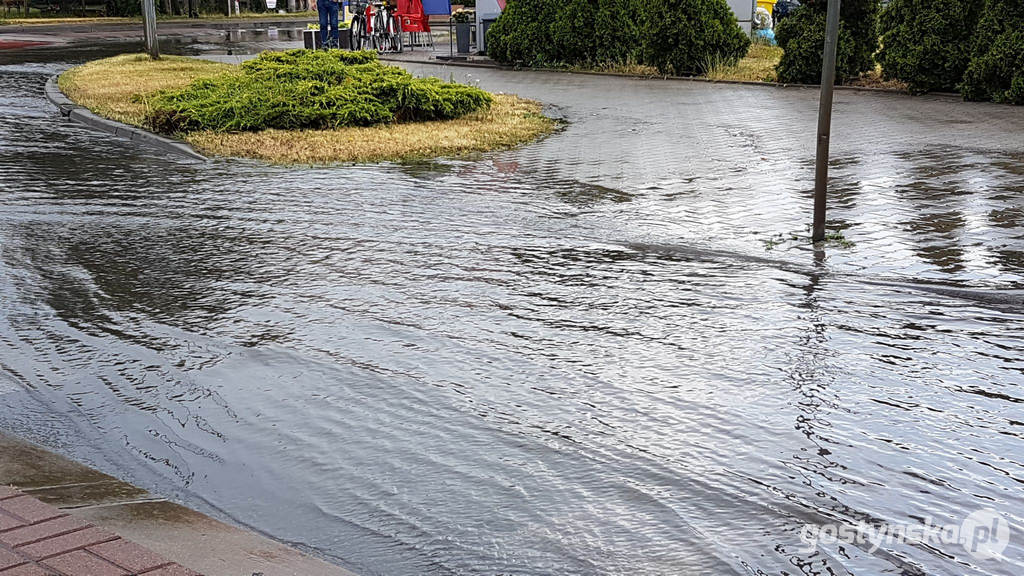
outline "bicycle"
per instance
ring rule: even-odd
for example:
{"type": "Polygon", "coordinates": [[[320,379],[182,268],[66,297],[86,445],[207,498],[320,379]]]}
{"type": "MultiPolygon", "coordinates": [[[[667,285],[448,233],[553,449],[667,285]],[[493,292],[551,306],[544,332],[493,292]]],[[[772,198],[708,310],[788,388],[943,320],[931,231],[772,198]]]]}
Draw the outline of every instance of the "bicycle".
{"type": "Polygon", "coordinates": [[[374,45],[379,53],[391,52],[402,53],[404,46],[401,25],[398,18],[395,14],[396,8],[389,2],[373,2],[376,9],[373,18],[373,35],[374,45]]]}
{"type": "Polygon", "coordinates": [[[404,48],[404,41],[399,18],[395,15],[396,7],[385,1],[363,1],[353,0],[353,17],[349,28],[350,40],[350,46],[352,50],[360,50],[371,47],[381,53],[390,52],[402,52],[404,48]]]}
{"type": "Polygon", "coordinates": [[[349,30],[350,38],[350,48],[357,51],[363,49],[364,44],[369,45],[371,41],[373,31],[371,25],[372,21],[369,16],[373,12],[370,3],[365,1],[353,0],[352,4],[353,16],[351,21],[349,30]]]}

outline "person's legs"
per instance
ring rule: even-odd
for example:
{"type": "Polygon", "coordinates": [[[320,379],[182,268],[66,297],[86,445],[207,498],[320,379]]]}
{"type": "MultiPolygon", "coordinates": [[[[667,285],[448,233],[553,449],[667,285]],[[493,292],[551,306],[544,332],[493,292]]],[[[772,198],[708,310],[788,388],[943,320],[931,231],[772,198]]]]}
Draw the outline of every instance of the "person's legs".
{"type": "Polygon", "coordinates": [[[334,4],[328,0],[317,0],[317,8],[319,20],[321,46],[326,43],[329,38],[328,34],[330,21],[329,18],[329,5],[334,4]]]}
{"type": "Polygon", "coordinates": [[[331,38],[335,47],[340,47],[339,19],[339,10],[340,4],[337,2],[329,1],[330,6],[329,10],[330,18],[331,38]]]}

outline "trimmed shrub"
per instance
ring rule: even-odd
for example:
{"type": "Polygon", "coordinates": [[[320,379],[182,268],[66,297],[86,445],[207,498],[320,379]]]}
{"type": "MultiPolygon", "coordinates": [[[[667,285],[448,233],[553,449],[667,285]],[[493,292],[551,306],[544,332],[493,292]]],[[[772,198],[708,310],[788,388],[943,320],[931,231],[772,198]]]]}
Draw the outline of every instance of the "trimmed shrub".
{"type": "MultiPolygon", "coordinates": [[[[776,42],[785,50],[776,69],[779,81],[785,83],[818,84],[821,80],[823,51],[826,29],[826,13],[801,7],[776,27],[776,42]]],[[[840,23],[836,63],[836,82],[841,83],[860,72],[852,73],[856,67],[852,65],[854,50],[854,40],[844,24],[840,23]]]]}
{"type": "Polygon", "coordinates": [[[639,25],[636,16],[635,0],[598,0],[594,24],[597,49],[596,63],[604,63],[627,64],[640,62],[639,25]]]}
{"type": "MultiPolygon", "coordinates": [[[[878,18],[880,11],[880,0],[844,0],[841,5],[841,20],[845,28],[849,31],[853,44],[853,52],[851,56],[851,77],[874,69],[876,65],[874,57],[879,47],[878,26],[878,18]]],[[[824,12],[827,7],[827,0],[813,0],[822,4],[824,12]]]]}
{"type": "Polygon", "coordinates": [[[265,52],[258,58],[243,65],[240,72],[195,81],[184,89],[158,93],[150,99],[146,120],[148,125],[159,132],[180,133],[203,130],[222,132],[271,129],[317,129],[350,126],[368,126],[386,123],[452,119],[489,107],[492,101],[490,94],[474,87],[431,79],[418,79],[401,69],[380,64],[372,52],[318,51],[293,50],[283,53],[265,52]]]}
{"type": "Polygon", "coordinates": [[[971,58],[971,41],[980,11],[980,4],[975,0],[892,0],[880,16],[881,49],[876,58],[881,65],[885,79],[903,81],[915,92],[940,91],[955,91],[962,80],[971,58]]]}
{"type": "Polygon", "coordinates": [[[737,23],[725,0],[567,0],[559,2],[548,0],[509,0],[506,10],[488,32],[488,54],[500,63],[530,66],[547,66],[593,64],[641,64],[654,66],[665,74],[690,74],[704,71],[709,62],[734,62],[745,54],[750,42],[737,23]]]}
{"type": "MultiPolygon", "coordinates": [[[[804,4],[776,27],[776,40],[784,52],[777,69],[779,82],[792,83],[817,84],[821,79],[822,59],[826,26],[827,0],[807,0],[804,4]]],[[[870,70],[874,67],[873,55],[878,47],[877,28],[878,0],[845,0],[841,6],[839,40],[837,48],[836,82],[840,83],[870,70]]]]}
{"type": "Polygon", "coordinates": [[[568,0],[561,2],[551,29],[551,35],[554,52],[553,56],[556,61],[566,63],[581,63],[594,62],[597,57],[597,34],[595,22],[597,11],[596,3],[589,0],[568,0]]]}
{"type": "Polygon", "coordinates": [[[991,100],[997,102],[1024,105],[1024,3],[1019,0],[988,0],[976,28],[971,61],[960,89],[966,100],[991,100]]]}
{"type": "Polygon", "coordinates": [[[529,66],[542,66],[551,64],[557,61],[557,51],[554,46],[551,24],[558,14],[561,4],[547,0],[509,0],[503,13],[488,30],[486,42],[488,55],[495,60],[502,63],[529,66]]]}
{"type": "Polygon", "coordinates": [[[645,0],[639,24],[642,63],[654,66],[662,73],[685,75],[705,72],[718,63],[732,65],[745,55],[750,46],[751,40],[739,27],[733,12],[723,0],[645,0]]]}

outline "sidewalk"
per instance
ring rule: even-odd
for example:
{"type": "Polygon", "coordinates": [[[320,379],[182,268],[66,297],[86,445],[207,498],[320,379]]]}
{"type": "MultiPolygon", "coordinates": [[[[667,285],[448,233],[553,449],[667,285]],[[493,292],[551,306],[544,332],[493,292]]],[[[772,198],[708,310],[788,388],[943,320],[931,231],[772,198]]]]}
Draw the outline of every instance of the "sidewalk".
{"type": "Polygon", "coordinates": [[[186,576],[204,574],[208,576],[353,576],[349,572],[252,532],[233,527],[23,441],[0,433],[0,576],[186,576]]]}
{"type": "Polygon", "coordinates": [[[73,576],[139,575],[156,576],[190,576],[196,573],[115,534],[61,511],[19,491],[0,485],[0,576],[38,576],[50,575],[73,576]]]}

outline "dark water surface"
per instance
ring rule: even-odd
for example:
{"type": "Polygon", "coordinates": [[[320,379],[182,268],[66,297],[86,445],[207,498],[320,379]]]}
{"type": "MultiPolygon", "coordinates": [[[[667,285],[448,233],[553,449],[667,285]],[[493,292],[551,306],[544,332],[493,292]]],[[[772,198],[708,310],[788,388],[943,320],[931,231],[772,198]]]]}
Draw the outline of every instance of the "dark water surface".
{"type": "MultiPolygon", "coordinates": [[[[71,53],[39,50],[4,55],[0,70],[0,425],[169,496],[310,548],[363,574],[1024,574],[1024,316],[1020,303],[1024,186],[1018,144],[852,152],[837,167],[842,199],[835,215],[857,247],[831,250],[823,263],[808,249],[768,250],[742,227],[709,224],[729,189],[740,199],[762,193],[762,231],[799,229],[803,211],[772,219],[770,206],[809,206],[803,189],[746,181],[744,165],[704,175],[705,156],[659,173],[630,148],[604,162],[580,156],[589,113],[567,104],[571,128],[532,148],[470,160],[359,167],[287,168],[244,162],[183,163],[62,121],[41,95],[47,75],[117,47],[71,53]],[[1002,560],[979,560],[955,544],[897,543],[877,550],[825,543],[809,550],[798,537],[805,524],[956,524],[985,507],[1006,513],[1014,533],[1002,560]],[[999,296],[999,302],[959,295],[964,287],[999,296]],[[937,292],[915,286],[923,277],[939,283],[937,292]]],[[[521,81],[552,102],[593,79],[481,72],[485,84],[511,89],[521,81]]],[[[637,102],[655,102],[667,84],[635,83],[637,102]]],[[[781,163],[757,177],[792,182],[790,169],[781,163]]],[[[683,101],[715,88],[673,85],[683,101]]],[[[780,98],[814,100],[801,92],[772,92],[780,98]]],[[[746,138],[722,127],[724,143],[746,138]]]]}

